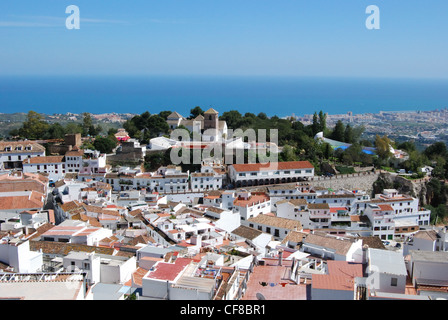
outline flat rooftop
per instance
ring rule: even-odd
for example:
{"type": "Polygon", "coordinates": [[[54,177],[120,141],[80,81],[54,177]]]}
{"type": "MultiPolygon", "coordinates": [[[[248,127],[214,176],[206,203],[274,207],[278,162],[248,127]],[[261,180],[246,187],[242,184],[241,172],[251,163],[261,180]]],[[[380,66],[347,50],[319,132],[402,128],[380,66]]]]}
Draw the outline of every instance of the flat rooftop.
{"type": "Polygon", "coordinates": [[[260,293],[264,296],[266,300],[307,300],[307,289],[305,284],[297,284],[292,281],[284,279],[284,276],[288,274],[288,270],[291,266],[256,266],[247,283],[247,290],[241,300],[258,300],[256,294],[260,293]]]}

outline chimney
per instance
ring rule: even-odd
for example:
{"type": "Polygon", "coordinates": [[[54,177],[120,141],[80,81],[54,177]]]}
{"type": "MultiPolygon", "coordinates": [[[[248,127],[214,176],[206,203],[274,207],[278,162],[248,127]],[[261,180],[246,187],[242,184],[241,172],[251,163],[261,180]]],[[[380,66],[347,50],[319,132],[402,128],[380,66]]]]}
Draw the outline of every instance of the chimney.
{"type": "Polygon", "coordinates": [[[278,260],[279,266],[282,266],[283,254],[283,249],[280,249],[278,254],[279,256],[279,262],[278,260]]]}

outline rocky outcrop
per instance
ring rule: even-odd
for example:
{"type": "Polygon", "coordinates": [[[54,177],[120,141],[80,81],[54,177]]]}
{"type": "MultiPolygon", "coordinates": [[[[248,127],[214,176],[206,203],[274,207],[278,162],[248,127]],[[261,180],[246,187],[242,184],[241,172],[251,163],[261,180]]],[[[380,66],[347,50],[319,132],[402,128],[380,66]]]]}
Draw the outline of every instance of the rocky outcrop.
{"type": "Polygon", "coordinates": [[[385,172],[379,174],[378,178],[373,184],[372,196],[377,193],[381,193],[383,189],[397,189],[400,193],[409,195],[413,197],[418,198],[421,206],[427,205],[427,199],[426,195],[427,191],[426,184],[429,180],[425,178],[421,179],[410,180],[396,174],[385,172]]]}

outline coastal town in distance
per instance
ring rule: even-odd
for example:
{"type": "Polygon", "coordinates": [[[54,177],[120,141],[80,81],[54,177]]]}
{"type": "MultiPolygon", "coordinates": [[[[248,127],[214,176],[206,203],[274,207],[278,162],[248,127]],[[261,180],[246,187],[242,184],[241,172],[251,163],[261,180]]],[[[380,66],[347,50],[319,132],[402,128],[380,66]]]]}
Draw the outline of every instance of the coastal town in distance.
{"type": "MultiPolygon", "coordinates": [[[[419,152],[411,140],[399,143],[378,134],[368,145],[357,116],[331,116],[321,111],[310,117],[283,119],[229,111],[220,114],[218,110],[195,107],[187,117],[173,110],[159,113],[97,115],[88,113],[47,116],[29,111],[24,121],[0,142],[1,167],[0,184],[1,195],[0,296],[5,299],[146,300],[423,300],[446,299],[448,241],[446,227],[445,162],[439,158],[448,152],[444,143],[432,142],[419,152]],[[230,136],[230,124],[247,123],[248,119],[266,126],[279,128],[277,143],[253,141],[242,136],[230,136]],[[173,164],[171,154],[201,152],[200,161],[173,164]],[[247,161],[248,154],[265,150],[276,162],[264,163],[260,157],[254,164],[247,161]],[[177,140],[170,135],[180,129],[188,132],[187,139],[177,140]],[[299,141],[308,146],[306,151],[291,141],[299,141]],[[106,123],[118,123],[119,127],[106,129],[106,123]],[[245,159],[239,163],[234,161],[239,152],[245,159]],[[340,125],[343,129],[340,139],[336,140],[340,125]],[[206,153],[207,148],[222,152],[206,153]]],[[[443,110],[413,114],[415,122],[441,117],[443,110]]],[[[370,116],[394,120],[412,115],[382,113],[370,116]]]]}

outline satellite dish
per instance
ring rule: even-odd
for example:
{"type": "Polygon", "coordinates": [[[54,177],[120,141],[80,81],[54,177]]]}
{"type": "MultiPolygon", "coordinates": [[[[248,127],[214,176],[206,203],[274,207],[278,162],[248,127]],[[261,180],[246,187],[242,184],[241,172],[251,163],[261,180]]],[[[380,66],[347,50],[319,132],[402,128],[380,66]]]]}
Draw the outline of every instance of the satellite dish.
{"type": "Polygon", "coordinates": [[[266,298],[262,295],[264,294],[258,293],[256,293],[256,296],[258,300],[266,300],[266,298]]]}

